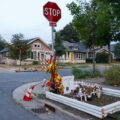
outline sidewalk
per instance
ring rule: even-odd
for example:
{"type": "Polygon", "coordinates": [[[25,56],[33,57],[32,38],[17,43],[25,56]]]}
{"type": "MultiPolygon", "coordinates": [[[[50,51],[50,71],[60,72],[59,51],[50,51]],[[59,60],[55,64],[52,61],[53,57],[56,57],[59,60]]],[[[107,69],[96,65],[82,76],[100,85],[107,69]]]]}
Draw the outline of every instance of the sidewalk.
{"type": "Polygon", "coordinates": [[[34,115],[38,116],[40,119],[41,120],[88,120],[90,119],[86,119],[76,116],[73,114],[64,110],[61,108],[55,105],[53,101],[53,103],[45,100],[40,100],[40,99],[38,100],[36,96],[33,95],[36,94],[41,94],[45,93],[45,89],[43,89],[40,85],[40,84],[35,87],[32,93],[33,93],[32,96],[34,98],[33,100],[28,102],[24,101],[23,102],[23,97],[25,94],[28,88],[33,85],[40,83],[43,83],[41,82],[35,82],[31,83],[25,84],[19,87],[14,90],[12,95],[13,99],[15,102],[17,104],[24,108],[28,111],[34,115]],[[44,108],[44,104],[47,104],[53,106],[55,109],[55,113],[50,114],[46,113],[36,113],[32,112],[31,108],[32,109],[42,109],[44,108]]]}

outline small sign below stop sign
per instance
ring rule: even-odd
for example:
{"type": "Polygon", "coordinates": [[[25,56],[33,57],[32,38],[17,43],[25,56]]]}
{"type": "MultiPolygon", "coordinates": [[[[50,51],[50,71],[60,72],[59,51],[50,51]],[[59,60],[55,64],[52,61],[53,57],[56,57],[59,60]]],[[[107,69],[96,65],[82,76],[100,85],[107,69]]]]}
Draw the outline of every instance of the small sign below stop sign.
{"type": "Polygon", "coordinates": [[[54,23],[58,22],[61,17],[61,10],[56,3],[50,2],[48,2],[48,3],[44,5],[43,9],[43,13],[46,18],[47,18],[49,22],[56,22],[54,23]]]}

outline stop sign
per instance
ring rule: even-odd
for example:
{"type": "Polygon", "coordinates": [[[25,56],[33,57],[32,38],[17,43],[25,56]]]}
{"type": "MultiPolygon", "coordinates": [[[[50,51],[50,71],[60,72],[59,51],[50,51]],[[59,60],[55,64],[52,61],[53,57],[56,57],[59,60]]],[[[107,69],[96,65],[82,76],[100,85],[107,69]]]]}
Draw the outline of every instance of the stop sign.
{"type": "Polygon", "coordinates": [[[43,13],[46,18],[47,18],[50,23],[54,23],[58,22],[61,17],[61,10],[56,3],[50,2],[48,2],[48,3],[44,5],[43,9],[43,13]]]}

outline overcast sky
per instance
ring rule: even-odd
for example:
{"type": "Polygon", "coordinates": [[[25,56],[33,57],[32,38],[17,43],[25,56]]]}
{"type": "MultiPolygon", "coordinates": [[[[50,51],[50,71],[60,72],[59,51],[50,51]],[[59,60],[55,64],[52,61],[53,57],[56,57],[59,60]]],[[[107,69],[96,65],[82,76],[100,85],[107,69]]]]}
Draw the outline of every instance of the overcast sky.
{"type": "MultiPolygon", "coordinates": [[[[12,34],[19,33],[23,33],[26,39],[37,37],[40,37],[43,41],[47,43],[51,43],[51,26],[50,28],[49,23],[47,20],[43,15],[43,6],[49,1],[47,0],[0,0],[0,33],[4,39],[5,38],[9,43],[12,36],[12,34]]],[[[70,11],[66,8],[66,4],[76,0],[49,0],[52,2],[56,2],[61,9],[62,11],[62,16],[61,20],[57,23],[57,25],[56,29],[59,30],[63,28],[64,26],[72,21],[72,16],[70,15],[70,11]]]]}

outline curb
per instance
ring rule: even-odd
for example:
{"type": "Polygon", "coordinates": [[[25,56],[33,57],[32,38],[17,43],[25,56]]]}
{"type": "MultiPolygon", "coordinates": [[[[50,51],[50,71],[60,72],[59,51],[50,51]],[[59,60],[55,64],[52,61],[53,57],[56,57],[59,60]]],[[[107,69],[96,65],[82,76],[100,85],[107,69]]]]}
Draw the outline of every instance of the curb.
{"type": "Polygon", "coordinates": [[[44,100],[40,100],[36,99],[35,100],[40,103],[47,104],[53,107],[61,112],[62,112],[78,120],[90,120],[88,119],[82,118],[79,116],[75,115],[72,113],[62,109],[62,108],[46,100],[42,101],[44,100]]]}
{"type": "MultiPolygon", "coordinates": [[[[26,103],[27,105],[31,102],[25,102],[23,101],[23,97],[26,91],[30,86],[40,83],[42,83],[42,81],[38,82],[33,82],[25,84],[24,84],[21,86],[20,86],[14,90],[13,90],[12,94],[12,98],[15,103],[19,105],[23,108],[27,110],[27,111],[31,113],[35,116],[38,116],[38,114],[31,111],[29,106],[25,106],[26,103]],[[17,98],[16,98],[18,95],[19,94],[21,95],[17,98]]],[[[32,100],[36,103],[38,103],[44,106],[44,104],[47,104],[52,106],[57,110],[63,113],[69,115],[67,116],[71,116],[71,117],[76,119],[79,120],[90,120],[88,119],[82,118],[79,116],[75,115],[72,113],[62,109],[62,108],[46,100],[39,100],[35,97],[37,96],[33,96],[34,100],[32,100]]]]}

